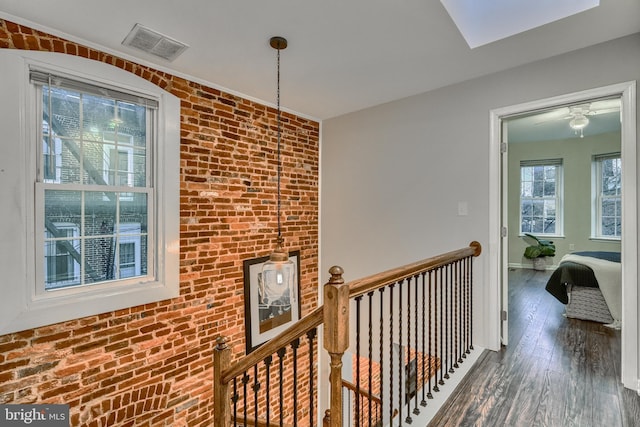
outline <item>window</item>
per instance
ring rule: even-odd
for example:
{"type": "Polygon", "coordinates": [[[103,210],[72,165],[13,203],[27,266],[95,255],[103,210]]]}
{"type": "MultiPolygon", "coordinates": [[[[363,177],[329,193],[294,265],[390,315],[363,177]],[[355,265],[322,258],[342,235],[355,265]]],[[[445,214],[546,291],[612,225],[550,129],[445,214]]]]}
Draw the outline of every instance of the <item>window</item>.
{"type": "Polygon", "coordinates": [[[11,202],[0,208],[3,220],[0,266],[7,279],[7,295],[0,302],[0,334],[148,303],[179,295],[179,100],[151,83],[115,67],[77,57],[44,52],[4,51],[0,53],[0,68],[7,71],[1,82],[0,123],[7,136],[0,141],[6,155],[1,165],[6,177],[0,184],[3,194],[12,194],[11,202]]]}
{"type": "Polygon", "coordinates": [[[123,93],[105,91],[87,83],[32,69],[29,76],[36,89],[38,123],[43,123],[41,137],[48,152],[39,157],[38,169],[43,174],[36,178],[36,212],[44,212],[44,226],[49,237],[42,244],[47,248],[44,279],[36,277],[37,283],[44,283],[44,291],[71,286],[86,286],[141,275],[153,276],[154,272],[149,257],[153,254],[147,250],[148,230],[154,228],[154,219],[149,208],[149,201],[153,200],[156,190],[150,178],[151,153],[155,137],[153,132],[157,102],[147,99],[131,100],[123,93]],[[135,257],[128,259],[127,263],[138,263],[127,268],[128,275],[120,276],[121,241],[131,239],[132,229],[120,226],[124,221],[137,223],[136,241],[148,258],[135,257]],[[65,259],[79,271],[79,275],[68,277],[57,272],[50,276],[54,251],[56,260],[65,259]],[[56,165],[56,177],[48,176],[48,165],[53,157],[61,159],[56,165]],[[73,227],[60,230],[54,223],[69,220],[73,227]],[[70,239],[62,231],[72,229],[76,232],[70,239]]]}
{"type": "Polygon", "coordinates": [[[562,234],[562,162],[560,158],[551,160],[529,161],[522,161],[520,167],[521,172],[520,193],[520,232],[538,235],[549,235],[558,236],[562,234]]]}
{"type": "Polygon", "coordinates": [[[621,205],[622,197],[621,193],[622,189],[621,184],[622,174],[620,153],[595,156],[593,162],[593,183],[592,188],[593,193],[592,234],[593,238],[612,239],[621,239],[622,209],[621,205]]]}

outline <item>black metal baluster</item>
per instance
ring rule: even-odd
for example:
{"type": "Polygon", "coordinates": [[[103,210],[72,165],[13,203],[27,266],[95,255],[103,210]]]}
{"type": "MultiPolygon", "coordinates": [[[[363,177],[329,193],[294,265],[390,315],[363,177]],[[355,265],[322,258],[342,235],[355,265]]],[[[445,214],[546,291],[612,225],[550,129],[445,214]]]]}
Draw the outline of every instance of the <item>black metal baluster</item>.
{"type": "Polygon", "coordinates": [[[279,423],[280,427],[283,427],[284,421],[284,411],[283,407],[284,403],[284,378],[283,359],[286,353],[286,348],[284,347],[277,350],[279,369],[279,423]]]}
{"type": "Polygon", "coordinates": [[[450,379],[449,373],[451,372],[451,366],[450,362],[451,356],[450,351],[451,353],[450,344],[451,338],[450,323],[451,319],[450,315],[451,307],[450,299],[451,277],[451,264],[447,264],[445,268],[446,275],[445,288],[445,328],[446,332],[445,347],[445,355],[446,359],[445,368],[445,372],[444,379],[450,379]]]}
{"type": "Polygon", "coordinates": [[[379,348],[380,370],[379,374],[380,380],[380,404],[378,409],[379,415],[379,422],[382,422],[383,407],[384,401],[383,393],[384,387],[384,365],[383,363],[384,345],[384,287],[379,288],[380,314],[379,318],[380,338],[379,348]]]}
{"type": "Polygon", "coordinates": [[[246,424],[248,419],[248,413],[247,415],[248,410],[247,397],[247,390],[248,386],[247,386],[250,380],[250,378],[246,372],[246,370],[243,375],[242,381],[243,387],[243,416],[244,424],[246,424]]]}
{"type": "Polygon", "coordinates": [[[468,275],[469,279],[468,281],[469,291],[469,348],[473,351],[473,324],[472,320],[473,306],[473,262],[471,261],[471,257],[469,257],[469,271],[468,275]]]}
{"type": "Polygon", "coordinates": [[[414,386],[415,390],[414,405],[413,415],[417,415],[421,412],[418,408],[418,374],[419,370],[418,363],[419,359],[418,358],[419,353],[418,340],[418,315],[419,317],[418,308],[418,295],[419,275],[414,275],[414,303],[413,307],[415,316],[414,315],[415,321],[414,343],[416,366],[416,372],[414,386]]]}
{"type": "Polygon", "coordinates": [[[299,347],[300,341],[298,337],[291,343],[292,351],[293,373],[293,425],[296,426],[297,424],[297,414],[298,410],[297,393],[298,384],[297,365],[297,351],[299,347]]]}
{"type": "MultiPolygon", "coordinates": [[[[372,300],[374,293],[373,291],[368,293],[368,319],[369,323],[368,350],[368,391],[370,396],[373,394],[372,389],[372,380],[373,375],[372,368],[373,353],[372,333],[373,325],[372,304],[372,300]]],[[[368,397],[368,411],[369,427],[371,427],[372,423],[372,399],[368,397]]]]}
{"type": "Polygon", "coordinates": [[[469,305],[467,289],[466,282],[466,276],[468,265],[468,257],[463,262],[463,281],[462,285],[463,299],[464,300],[463,307],[463,327],[462,325],[463,333],[463,339],[464,345],[462,351],[462,359],[466,358],[468,347],[468,315],[469,305]]]}
{"type": "Polygon", "coordinates": [[[258,421],[258,413],[259,409],[258,404],[258,393],[260,388],[260,384],[258,380],[258,364],[254,365],[254,383],[252,387],[253,392],[254,396],[254,425],[257,425],[258,421]]]}
{"type": "Polygon", "coordinates": [[[237,424],[237,404],[239,397],[237,393],[237,378],[233,378],[233,395],[231,401],[232,399],[233,405],[233,412],[234,416],[233,417],[234,421],[234,426],[238,425],[237,424]]]}
{"type": "Polygon", "coordinates": [[[309,375],[310,381],[309,406],[310,410],[309,421],[309,425],[312,427],[314,426],[314,386],[314,371],[313,367],[314,365],[314,339],[316,335],[316,329],[314,328],[307,333],[308,340],[309,346],[309,375]]]}
{"type": "Polygon", "coordinates": [[[434,329],[435,322],[432,316],[432,306],[433,302],[432,297],[432,286],[434,271],[430,270],[428,273],[428,339],[428,384],[428,388],[427,399],[433,399],[432,390],[432,377],[434,376],[434,372],[432,372],[433,363],[431,359],[436,360],[438,359],[432,354],[432,329],[434,329]]]}
{"type": "Polygon", "coordinates": [[[411,409],[411,400],[408,392],[411,390],[410,368],[412,357],[410,342],[411,342],[411,318],[412,320],[411,311],[411,288],[413,282],[411,276],[407,280],[407,339],[406,343],[407,353],[407,363],[405,366],[405,394],[407,409],[407,415],[406,420],[408,424],[412,424],[411,409]]]}
{"type": "Polygon", "coordinates": [[[390,392],[389,401],[389,417],[390,423],[394,416],[393,399],[393,337],[394,328],[393,303],[393,297],[395,284],[389,285],[390,291],[390,304],[389,309],[390,329],[389,352],[390,356],[389,375],[390,392]]]}
{"type": "Polygon", "coordinates": [[[464,360],[462,356],[463,356],[464,352],[463,345],[464,347],[463,336],[464,338],[463,331],[464,308],[463,301],[463,274],[464,260],[460,260],[458,264],[458,275],[459,279],[458,292],[459,297],[458,298],[459,302],[458,309],[458,325],[459,337],[458,341],[459,345],[458,354],[458,363],[462,364],[464,360]]]}
{"type": "Polygon", "coordinates": [[[265,365],[266,385],[265,383],[266,391],[266,425],[269,426],[270,424],[270,372],[270,368],[272,361],[272,356],[267,356],[264,361],[265,365]]]}
{"type": "Polygon", "coordinates": [[[440,329],[440,379],[438,383],[441,385],[444,385],[443,375],[443,371],[445,364],[443,349],[444,345],[443,340],[443,327],[444,319],[443,306],[444,308],[443,302],[444,298],[443,297],[443,267],[439,267],[438,271],[439,279],[439,289],[440,309],[438,319],[439,319],[440,329]]]}
{"type": "Polygon", "coordinates": [[[454,361],[453,353],[454,335],[453,327],[454,323],[453,321],[454,315],[454,307],[455,303],[453,302],[454,288],[455,279],[454,266],[454,262],[449,265],[449,300],[448,304],[449,318],[449,332],[448,336],[449,340],[449,350],[448,357],[449,373],[454,373],[453,365],[454,361]]]}
{"type": "Polygon", "coordinates": [[[421,373],[422,397],[420,405],[424,407],[427,405],[426,400],[426,388],[427,380],[425,374],[425,358],[430,357],[427,353],[425,338],[425,329],[426,321],[425,323],[426,309],[426,272],[421,273],[422,282],[422,301],[421,320],[422,325],[421,329],[422,337],[422,344],[421,373]]]}
{"type": "Polygon", "coordinates": [[[453,319],[452,324],[454,331],[454,337],[453,344],[454,342],[453,361],[453,367],[457,369],[459,367],[458,362],[459,357],[458,354],[458,326],[459,322],[458,311],[458,306],[459,272],[459,261],[455,261],[453,267],[454,273],[454,281],[453,296],[454,300],[453,307],[453,319]]]}
{"type": "Polygon", "coordinates": [[[403,280],[397,281],[399,290],[398,305],[399,310],[398,315],[398,322],[399,334],[398,345],[399,349],[398,372],[398,409],[399,425],[402,425],[403,392],[403,385],[401,380],[403,377],[404,351],[402,351],[403,327],[402,298],[403,299],[403,280]]]}
{"type": "Polygon", "coordinates": [[[361,403],[360,380],[360,362],[361,358],[360,347],[360,312],[361,306],[362,296],[355,297],[356,305],[356,345],[355,343],[356,351],[356,379],[355,383],[356,387],[355,396],[355,419],[359,422],[361,418],[361,403]]]}

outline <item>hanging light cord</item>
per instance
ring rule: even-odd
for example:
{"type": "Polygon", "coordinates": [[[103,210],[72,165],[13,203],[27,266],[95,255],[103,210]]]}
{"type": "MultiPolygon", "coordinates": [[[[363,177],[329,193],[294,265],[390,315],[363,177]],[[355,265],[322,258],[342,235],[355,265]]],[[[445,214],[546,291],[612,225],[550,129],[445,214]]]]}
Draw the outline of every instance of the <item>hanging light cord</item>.
{"type": "Polygon", "coordinates": [[[278,240],[282,239],[281,228],[281,209],[280,190],[281,168],[280,159],[281,129],[280,93],[280,45],[277,49],[277,214],[278,240]]]}

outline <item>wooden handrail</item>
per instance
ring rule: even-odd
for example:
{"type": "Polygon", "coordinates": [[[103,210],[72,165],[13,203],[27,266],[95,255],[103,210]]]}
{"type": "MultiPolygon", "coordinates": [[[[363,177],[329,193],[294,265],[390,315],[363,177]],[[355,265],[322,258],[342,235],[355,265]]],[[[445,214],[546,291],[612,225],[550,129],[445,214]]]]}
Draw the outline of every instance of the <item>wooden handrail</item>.
{"type": "Polygon", "coordinates": [[[223,384],[227,384],[234,378],[240,375],[280,349],[286,346],[296,339],[300,337],[322,324],[323,318],[323,306],[320,306],[292,326],[264,344],[251,353],[242,358],[223,371],[220,380],[223,384]]]}
{"type": "Polygon", "coordinates": [[[365,390],[360,389],[354,384],[348,381],[343,379],[342,382],[342,386],[352,391],[357,395],[363,396],[368,399],[380,405],[383,403],[380,397],[372,394],[365,390]]]}
{"type": "Polygon", "coordinates": [[[360,279],[352,281],[348,283],[350,291],[349,296],[353,298],[364,295],[381,287],[389,283],[397,282],[424,271],[442,266],[456,260],[462,259],[468,256],[478,257],[481,252],[481,244],[473,240],[467,248],[456,250],[420,261],[400,267],[392,269],[360,279]]]}

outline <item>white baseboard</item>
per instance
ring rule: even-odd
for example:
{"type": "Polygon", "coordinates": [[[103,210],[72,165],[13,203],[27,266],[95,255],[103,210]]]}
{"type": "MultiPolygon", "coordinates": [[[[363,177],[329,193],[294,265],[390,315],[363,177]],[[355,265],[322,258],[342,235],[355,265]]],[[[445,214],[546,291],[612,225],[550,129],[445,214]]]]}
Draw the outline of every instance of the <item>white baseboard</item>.
{"type": "MultiPolygon", "coordinates": [[[[427,426],[451,395],[456,388],[473,367],[473,366],[485,349],[474,345],[474,348],[459,366],[449,380],[443,385],[439,385],[439,391],[432,393],[434,399],[427,399],[427,407],[420,407],[420,414],[416,415],[412,413],[411,415],[412,421],[411,425],[416,426],[427,426]]],[[[407,408],[405,407],[402,414],[403,420],[394,420],[392,426],[407,425],[405,418],[407,413],[407,408]]]]}

